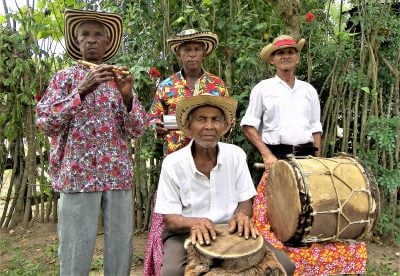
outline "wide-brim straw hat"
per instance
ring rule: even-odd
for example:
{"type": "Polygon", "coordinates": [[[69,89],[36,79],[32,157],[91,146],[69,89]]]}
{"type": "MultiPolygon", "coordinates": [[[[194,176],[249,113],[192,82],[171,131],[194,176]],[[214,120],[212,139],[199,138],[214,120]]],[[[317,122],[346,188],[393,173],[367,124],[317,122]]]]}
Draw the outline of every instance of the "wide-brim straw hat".
{"type": "Polygon", "coordinates": [[[82,59],[82,53],[80,52],[80,48],[76,40],[75,36],[77,32],[77,28],[81,22],[89,20],[93,20],[98,21],[104,25],[106,29],[107,35],[109,39],[109,47],[107,48],[103,58],[103,61],[109,60],[111,58],[116,54],[119,48],[121,40],[123,27],[122,20],[121,16],[113,13],[103,12],[89,11],[70,9],[66,9],[64,13],[64,24],[65,42],[68,55],[73,59],[76,60],[82,59]]]}
{"type": "Polygon", "coordinates": [[[224,134],[228,131],[235,116],[237,106],[238,102],[234,99],[229,97],[223,96],[218,96],[207,93],[198,95],[178,98],[176,106],[176,119],[178,128],[185,134],[185,136],[191,137],[190,131],[187,127],[186,121],[188,118],[188,116],[192,110],[198,107],[210,105],[219,108],[223,111],[225,119],[227,126],[223,133],[224,134]]]}
{"type": "Polygon", "coordinates": [[[260,54],[261,59],[268,62],[269,60],[270,55],[277,50],[287,48],[295,48],[299,52],[301,51],[305,43],[305,39],[296,40],[292,37],[288,35],[281,35],[274,39],[273,42],[264,47],[261,51],[260,54]]]}
{"type": "Polygon", "coordinates": [[[167,43],[173,53],[176,55],[178,49],[181,44],[188,42],[197,42],[205,44],[206,57],[217,47],[218,43],[218,37],[215,33],[204,31],[199,31],[195,29],[188,29],[181,32],[174,36],[168,38],[167,43]]]}

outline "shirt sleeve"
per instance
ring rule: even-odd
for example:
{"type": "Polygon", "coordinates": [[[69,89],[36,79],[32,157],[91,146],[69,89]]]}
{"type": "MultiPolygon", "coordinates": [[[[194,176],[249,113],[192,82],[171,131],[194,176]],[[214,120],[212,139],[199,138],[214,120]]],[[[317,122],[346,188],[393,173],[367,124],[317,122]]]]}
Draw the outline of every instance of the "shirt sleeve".
{"type": "Polygon", "coordinates": [[[320,112],[321,114],[320,107],[320,103],[317,92],[312,86],[312,93],[313,91],[312,97],[313,95],[311,104],[312,106],[312,117],[310,121],[311,127],[310,126],[312,134],[313,133],[320,132],[322,133],[322,125],[320,119],[320,112]]]}
{"type": "Polygon", "coordinates": [[[65,78],[72,77],[62,71],[54,75],[50,81],[45,93],[37,105],[36,108],[37,125],[45,134],[51,137],[61,134],[64,131],[69,128],[69,123],[81,104],[80,96],[77,89],[70,89],[70,81],[65,81],[65,78]]]}
{"type": "Polygon", "coordinates": [[[256,191],[249,169],[246,160],[246,155],[244,151],[242,151],[241,153],[240,151],[239,161],[240,165],[238,168],[236,176],[236,192],[238,196],[238,201],[241,202],[252,198],[256,195],[256,191]]]}
{"type": "Polygon", "coordinates": [[[244,126],[244,125],[256,127],[257,131],[260,127],[262,120],[263,112],[262,91],[259,87],[259,85],[256,85],[252,90],[250,94],[250,98],[248,107],[247,108],[244,116],[241,121],[240,126],[244,126]]]}
{"type": "Polygon", "coordinates": [[[132,108],[130,112],[128,114],[127,109],[124,105],[123,111],[124,110],[125,111],[123,116],[124,118],[124,127],[127,132],[131,137],[136,138],[140,137],[145,131],[147,126],[147,114],[145,109],[139,101],[136,95],[134,93],[134,96],[132,100],[132,108]]]}
{"type": "Polygon", "coordinates": [[[151,129],[154,129],[156,120],[160,119],[161,120],[162,119],[162,115],[167,113],[167,111],[162,99],[163,99],[163,97],[164,85],[161,83],[159,88],[157,89],[150,108],[148,114],[148,124],[151,129]]]}
{"type": "Polygon", "coordinates": [[[180,215],[183,213],[181,200],[180,199],[180,193],[178,183],[174,182],[174,177],[171,176],[168,170],[165,166],[162,166],[158,185],[156,203],[154,212],[162,214],[173,214],[180,215]]]}

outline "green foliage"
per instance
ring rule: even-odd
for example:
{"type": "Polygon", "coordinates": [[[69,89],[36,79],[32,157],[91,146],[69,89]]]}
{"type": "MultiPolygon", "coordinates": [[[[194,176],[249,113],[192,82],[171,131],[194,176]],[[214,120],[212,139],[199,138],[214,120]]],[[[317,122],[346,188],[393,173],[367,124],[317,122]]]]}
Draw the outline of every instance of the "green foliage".
{"type": "Polygon", "coordinates": [[[11,259],[11,264],[9,269],[6,274],[13,275],[19,275],[34,276],[42,274],[44,271],[40,264],[34,264],[30,262],[25,260],[23,256],[18,252],[14,253],[11,259]]]}
{"type": "Polygon", "coordinates": [[[400,214],[398,214],[394,222],[392,219],[392,215],[390,210],[386,209],[382,209],[381,212],[378,222],[378,223],[374,231],[380,236],[383,237],[388,237],[388,233],[394,233],[395,241],[396,244],[400,246],[400,214]]]}
{"type": "Polygon", "coordinates": [[[396,144],[396,140],[399,136],[400,117],[386,118],[380,118],[372,115],[367,123],[367,127],[368,131],[367,134],[367,139],[371,141],[375,144],[377,148],[390,154],[393,154],[396,144]]]}
{"type": "Polygon", "coordinates": [[[91,265],[90,270],[98,271],[102,271],[104,266],[104,262],[102,257],[98,257],[93,260],[91,265]]]}

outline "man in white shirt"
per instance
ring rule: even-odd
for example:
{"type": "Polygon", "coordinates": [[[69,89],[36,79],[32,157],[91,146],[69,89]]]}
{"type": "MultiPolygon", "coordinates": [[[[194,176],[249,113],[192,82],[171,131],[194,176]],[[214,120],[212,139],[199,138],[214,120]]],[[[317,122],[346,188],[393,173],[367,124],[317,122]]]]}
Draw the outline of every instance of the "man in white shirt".
{"type": "MultiPolygon", "coordinates": [[[[186,252],[183,246],[184,240],[190,235],[192,243],[208,244],[217,239],[219,232],[215,224],[228,223],[230,233],[236,232],[245,239],[258,237],[259,233],[252,221],[252,199],[256,193],[246,161],[246,154],[242,149],[234,145],[219,142],[220,137],[228,131],[237,107],[237,101],[231,98],[203,94],[195,96],[180,98],[177,103],[176,118],[179,129],[187,136],[192,138],[191,142],[185,147],[167,156],[163,161],[157,194],[155,212],[163,214],[166,230],[163,235],[164,250],[164,257],[161,275],[183,275],[186,263],[186,252]]],[[[285,268],[285,263],[293,272],[294,266],[286,255],[275,255],[285,268]]]]}
{"type": "Polygon", "coordinates": [[[283,35],[278,37],[270,44],[263,48],[260,55],[263,60],[276,67],[276,77],[260,81],[251,91],[250,100],[245,115],[241,121],[242,130],[246,137],[260,153],[263,159],[265,170],[268,171],[271,165],[278,159],[284,158],[288,153],[300,156],[312,155],[319,156],[322,128],[320,121],[320,104],[316,90],[311,84],[297,79],[295,75],[296,67],[300,58],[300,52],[305,42],[304,38],[298,41],[287,35],[283,35]]]}

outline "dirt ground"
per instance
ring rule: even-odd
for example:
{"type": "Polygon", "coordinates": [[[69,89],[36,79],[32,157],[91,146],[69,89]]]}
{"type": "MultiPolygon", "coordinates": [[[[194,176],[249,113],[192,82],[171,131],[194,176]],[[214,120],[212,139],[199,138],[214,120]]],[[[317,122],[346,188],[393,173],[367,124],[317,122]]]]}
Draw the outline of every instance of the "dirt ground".
{"type": "MultiPolygon", "coordinates": [[[[56,224],[44,224],[36,223],[30,229],[25,229],[19,226],[12,229],[0,229],[0,275],[58,275],[57,243],[56,228],[56,224]]],[[[368,262],[367,275],[399,275],[400,271],[400,249],[398,246],[386,244],[380,242],[368,243],[367,242],[368,254],[368,262]]],[[[145,251],[147,236],[147,232],[144,232],[135,234],[134,241],[134,256],[131,275],[142,275],[143,269],[143,262],[145,251]]],[[[102,228],[99,231],[95,253],[92,264],[92,271],[89,275],[102,275],[102,267],[103,237],[102,228]]]]}

